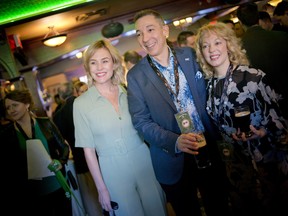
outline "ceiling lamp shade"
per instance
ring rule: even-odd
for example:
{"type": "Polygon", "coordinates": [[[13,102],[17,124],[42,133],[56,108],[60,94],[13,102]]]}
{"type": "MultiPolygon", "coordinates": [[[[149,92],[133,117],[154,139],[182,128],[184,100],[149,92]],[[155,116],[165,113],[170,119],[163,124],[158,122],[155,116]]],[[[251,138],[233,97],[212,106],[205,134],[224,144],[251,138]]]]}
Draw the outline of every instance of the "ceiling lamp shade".
{"type": "Polygon", "coordinates": [[[102,35],[106,38],[111,38],[116,37],[122,34],[124,29],[124,27],[121,23],[117,22],[112,22],[108,24],[103,27],[101,31],[102,35]]]}
{"type": "Polygon", "coordinates": [[[54,28],[54,26],[49,26],[49,32],[47,33],[42,41],[43,44],[50,47],[54,47],[59,46],[65,42],[67,38],[67,34],[59,34],[54,28]]]}

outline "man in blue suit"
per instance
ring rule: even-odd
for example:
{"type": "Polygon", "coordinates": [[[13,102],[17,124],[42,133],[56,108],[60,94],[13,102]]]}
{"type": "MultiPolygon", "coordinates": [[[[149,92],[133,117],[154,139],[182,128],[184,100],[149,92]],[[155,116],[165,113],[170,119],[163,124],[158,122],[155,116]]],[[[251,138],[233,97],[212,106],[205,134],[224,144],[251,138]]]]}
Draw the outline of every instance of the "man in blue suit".
{"type": "Polygon", "coordinates": [[[201,198],[207,215],[228,215],[227,184],[224,167],[219,156],[216,142],[217,134],[206,112],[206,90],[204,78],[196,61],[193,49],[189,48],[174,48],[168,45],[169,28],[159,13],[149,9],[137,13],[134,18],[138,43],[148,54],[129,71],[127,76],[129,109],[131,113],[133,124],[149,145],[153,164],[156,176],[166,194],[168,203],[170,202],[177,216],[191,215],[196,216],[201,216],[201,205],[197,196],[197,188],[200,192],[201,198]],[[209,148],[212,165],[204,169],[198,169],[194,157],[197,152],[197,133],[181,133],[181,132],[174,114],[187,112],[193,123],[195,131],[203,131],[209,148]]]}

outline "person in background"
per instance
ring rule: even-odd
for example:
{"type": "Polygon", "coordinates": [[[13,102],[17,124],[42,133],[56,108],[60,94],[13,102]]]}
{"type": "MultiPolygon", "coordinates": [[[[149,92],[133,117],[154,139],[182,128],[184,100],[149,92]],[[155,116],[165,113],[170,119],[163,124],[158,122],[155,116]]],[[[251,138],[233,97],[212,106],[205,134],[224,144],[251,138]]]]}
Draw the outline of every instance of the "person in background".
{"type": "Polygon", "coordinates": [[[61,109],[61,108],[65,101],[63,101],[60,97],[58,93],[54,95],[54,101],[56,104],[56,106],[52,114],[52,118],[54,114],[60,109],[61,109]]]}
{"type": "Polygon", "coordinates": [[[273,14],[275,7],[276,6],[274,6],[269,3],[265,3],[260,9],[261,11],[265,11],[269,14],[271,18],[273,18],[273,14]]]}
{"type": "Polygon", "coordinates": [[[195,39],[195,35],[194,32],[190,31],[183,31],[179,33],[177,37],[177,43],[179,47],[184,47],[188,46],[192,48],[194,48],[195,39]]]}
{"type": "Polygon", "coordinates": [[[88,86],[87,83],[81,81],[77,81],[73,83],[74,93],[75,96],[77,97],[81,95],[88,90],[88,86]]]}
{"type": "Polygon", "coordinates": [[[274,26],[274,30],[283,31],[287,33],[288,33],[288,2],[286,1],[280,1],[276,6],[273,13],[273,17],[277,22],[274,26]]]}
{"type": "Polygon", "coordinates": [[[259,25],[264,29],[268,31],[269,31],[273,30],[274,24],[273,25],[272,20],[268,12],[264,11],[260,11],[258,12],[259,14],[259,25]]]}
{"type": "Polygon", "coordinates": [[[208,89],[207,111],[224,138],[218,142],[220,152],[226,164],[227,174],[229,178],[231,186],[231,202],[234,215],[244,216],[249,215],[281,215],[281,212],[285,212],[287,207],[288,193],[288,159],[287,126],[278,106],[276,94],[267,82],[265,72],[250,66],[240,39],[236,37],[235,32],[222,23],[204,25],[198,31],[196,42],[196,51],[197,59],[201,66],[208,80],[207,91],[208,89]],[[250,107],[250,124],[251,136],[240,133],[236,121],[234,107],[245,104],[250,107]]]}
{"type": "Polygon", "coordinates": [[[237,10],[237,15],[240,21],[243,25],[246,30],[242,38],[243,46],[247,53],[247,55],[251,65],[256,68],[260,69],[265,72],[272,88],[278,93],[279,98],[278,102],[283,114],[286,119],[288,118],[288,84],[288,78],[284,75],[288,66],[287,58],[288,42],[288,34],[284,32],[278,31],[265,31],[259,24],[259,17],[258,8],[256,3],[252,2],[240,5],[237,10]]]}
{"type": "Polygon", "coordinates": [[[226,19],[222,21],[224,23],[230,28],[234,30],[235,29],[235,25],[233,21],[230,19],[226,19]]]}
{"type": "MultiPolygon", "coordinates": [[[[77,92],[81,94],[81,87],[83,88],[82,90],[87,90],[87,83],[81,83],[79,81],[74,83],[68,82],[64,84],[58,89],[58,93],[61,99],[65,102],[61,109],[56,112],[53,118],[54,123],[55,123],[63,136],[67,141],[70,146],[72,152],[75,169],[81,197],[86,212],[89,216],[91,215],[96,216],[101,215],[101,207],[98,200],[98,193],[91,174],[89,171],[85,158],[83,148],[75,148],[75,130],[73,118],[73,105],[76,98],[75,93],[77,92]]],[[[78,211],[75,208],[74,211],[78,211]]]]}
{"type": "Polygon", "coordinates": [[[61,170],[65,177],[65,165],[68,159],[69,153],[69,147],[52,121],[47,117],[36,117],[31,111],[33,107],[32,97],[29,91],[24,89],[11,91],[6,94],[4,98],[4,103],[7,114],[13,122],[1,129],[0,139],[6,143],[1,146],[3,159],[5,154],[10,153],[12,157],[6,162],[13,163],[14,168],[9,165],[4,165],[2,170],[6,177],[2,180],[8,179],[5,185],[9,194],[4,198],[9,200],[11,198],[11,203],[17,203],[17,207],[9,208],[9,214],[19,214],[19,210],[24,215],[36,216],[40,215],[47,216],[56,216],[60,215],[67,216],[71,216],[71,201],[66,197],[65,192],[55,175],[53,175],[43,161],[43,167],[38,163],[29,162],[33,157],[37,161],[45,159],[45,151],[46,153],[46,163],[51,158],[60,161],[62,165],[61,170]],[[28,164],[33,163],[31,167],[28,164]]]}
{"type": "Polygon", "coordinates": [[[130,51],[126,51],[123,55],[124,61],[126,68],[128,71],[136,64],[142,59],[142,56],[137,52],[133,50],[128,50],[130,51]]]}
{"type": "Polygon", "coordinates": [[[123,54],[123,55],[125,70],[125,82],[123,86],[125,86],[126,89],[127,87],[127,81],[126,79],[128,71],[136,64],[142,59],[142,56],[137,52],[133,50],[129,50],[127,51],[123,54]]]}
{"type": "Polygon", "coordinates": [[[87,92],[76,99],[74,103],[73,114],[75,129],[76,146],[83,148],[88,166],[92,175],[98,191],[99,199],[103,209],[112,213],[111,201],[118,203],[118,209],[114,209],[116,216],[163,216],[167,215],[165,201],[165,195],[156,179],[152,165],[150,153],[147,146],[132,125],[131,117],[129,112],[126,91],[121,84],[124,79],[122,55],[112,46],[108,40],[99,40],[90,45],[84,53],[84,65],[88,78],[88,84],[90,87],[87,92]]]}
{"type": "Polygon", "coordinates": [[[2,128],[2,126],[4,127],[5,125],[11,122],[11,121],[7,116],[7,115],[4,104],[4,99],[0,99],[0,119],[1,117],[0,121],[1,121],[0,127],[2,128]]]}
{"type": "Polygon", "coordinates": [[[201,206],[197,194],[199,188],[205,211],[207,215],[228,215],[228,205],[226,189],[227,180],[225,174],[225,168],[218,153],[216,142],[217,133],[205,110],[206,105],[205,82],[195,57],[194,50],[190,47],[171,47],[166,43],[169,36],[169,28],[156,10],[147,9],[136,13],[134,17],[137,40],[141,47],[149,54],[130,70],[127,76],[128,86],[128,104],[134,126],[149,145],[153,164],[157,179],[166,193],[167,200],[172,206],[177,216],[191,215],[198,216],[202,215],[201,206]],[[196,130],[204,132],[213,166],[203,169],[198,169],[194,157],[198,152],[197,141],[199,137],[197,133],[182,134],[174,114],[181,114],[183,110],[192,121],[196,130]]]}
{"type": "Polygon", "coordinates": [[[244,34],[245,33],[243,25],[239,22],[235,22],[237,23],[234,23],[234,30],[236,34],[237,37],[241,38],[244,34]]]}
{"type": "Polygon", "coordinates": [[[224,23],[229,27],[234,30],[237,37],[241,38],[243,36],[244,32],[243,28],[241,24],[239,22],[235,23],[230,19],[226,19],[222,21],[224,23]]]}

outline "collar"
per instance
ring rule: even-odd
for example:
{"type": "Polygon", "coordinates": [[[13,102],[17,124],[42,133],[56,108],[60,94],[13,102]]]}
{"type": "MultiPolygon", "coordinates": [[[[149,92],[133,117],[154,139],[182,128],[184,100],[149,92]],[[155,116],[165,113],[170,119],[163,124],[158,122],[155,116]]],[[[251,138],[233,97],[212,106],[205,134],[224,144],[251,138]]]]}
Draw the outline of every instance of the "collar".
{"type": "MultiPolygon", "coordinates": [[[[90,89],[89,87],[88,91],[89,89],[91,92],[91,95],[95,95],[93,97],[97,96],[95,97],[98,99],[103,97],[99,92],[95,86],[93,84],[93,88],[92,86],[91,90],[90,89]]],[[[121,87],[119,83],[118,88],[119,92],[118,96],[119,94],[120,96],[124,94],[125,95],[126,93],[122,87],[121,87]]]]}
{"type": "Polygon", "coordinates": [[[149,55],[151,59],[153,64],[161,71],[167,70],[171,68],[173,68],[174,56],[172,52],[170,47],[168,45],[169,53],[169,63],[168,67],[165,67],[160,64],[160,62],[159,64],[155,58],[149,55]]]}

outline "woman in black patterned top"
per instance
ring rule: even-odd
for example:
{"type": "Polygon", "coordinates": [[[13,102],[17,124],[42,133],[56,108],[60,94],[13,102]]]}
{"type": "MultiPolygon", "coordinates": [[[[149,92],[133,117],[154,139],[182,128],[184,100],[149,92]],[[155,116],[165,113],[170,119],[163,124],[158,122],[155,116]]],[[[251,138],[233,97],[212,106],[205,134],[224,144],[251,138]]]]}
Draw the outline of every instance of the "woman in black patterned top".
{"type": "Polygon", "coordinates": [[[235,32],[222,23],[208,24],[199,29],[196,41],[196,50],[197,58],[208,80],[207,89],[208,94],[207,103],[207,111],[220,131],[223,139],[218,142],[219,151],[226,165],[227,175],[231,184],[230,194],[232,207],[235,215],[270,215],[279,213],[286,207],[288,196],[288,187],[287,120],[284,119],[278,107],[278,95],[269,85],[264,72],[258,69],[251,67],[241,43],[240,39],[236,37],[235,32]],[[248,125],[249,132],[245,133],[239,129],[244,125],[237,123],[234,108],[244,104],[250,108],[250,125],[248,125]]]}

